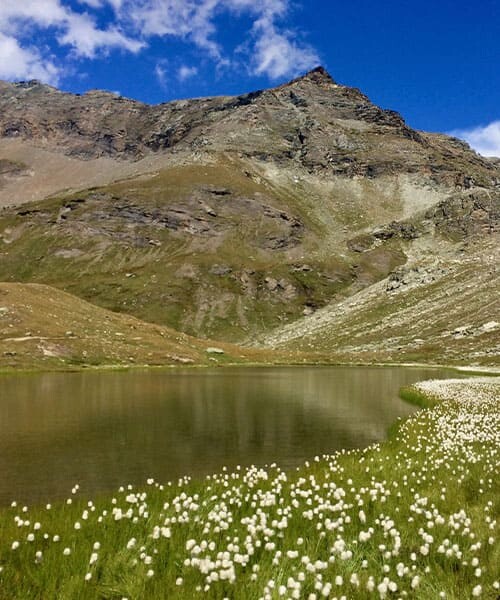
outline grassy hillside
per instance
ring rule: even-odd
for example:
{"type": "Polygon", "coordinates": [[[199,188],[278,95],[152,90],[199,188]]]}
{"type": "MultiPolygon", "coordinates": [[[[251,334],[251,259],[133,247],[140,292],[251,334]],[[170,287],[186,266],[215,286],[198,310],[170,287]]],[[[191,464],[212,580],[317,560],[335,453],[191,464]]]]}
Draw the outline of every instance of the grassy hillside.
{"type": "Polygon", "coordinates": [[[443,243],[441,257],[436,256],[431,248],[423,249],[410,258],[409,263],[396,271],[388,278],[340,302],[326,307],[315,314],[265,335],[259,340],[261,345],[274,348],[344,353],[350,355],[352,360],[405,361],[490,364],[498,365],[500,360],[500,308],[498,302],[500,291],[500,255],[497,237],[468,244],[466,258],[461,244],[443,243]]]}
{"type": "Polygon", "coordinates": [[[376,221],[376,216],[367,214],[361,222],[351,219],[348,228],[345,204],[334,195],[330,200],[305,182],[299,185],[290,180],[276,184],[255,172],[246,171],[242,163],[234,164],[222,158],[211,165],[180,166],[162,170],[153,175],[131,179],[108,186],[34,203],[0,213],[0,280],[45,283],[65,290],[111,310],[132,314],[142,319],[175,328],[196,336],[237,341],[251,337],[278,324],[291,321],[326,304],[353,285],[366,286],[384,277],[405,260],[398,240],[392,240],[362,255],[352,252],[345,243],[349,235],[376,221]]]}
{"type": "MultiPolygon", "coordinates": [[[[19,368],[67,368],[96,365],[130,366],[135,365],[158,365],[221,364],[252,361],[256,362],[272,360],[272,355],[268,352],[245,350],[226,344],[217,343],[217,349],[225,351],[221,353],[206,352],[215,345],[196,339],[168,328],[146,323],[128,315],[117,314],[100,308],[69,294],[45,285],[34,284],[0,283],[0,369],[19,368]]],[[[282,360],[290,359],[290,353],[282,354],[282,360]]]]}

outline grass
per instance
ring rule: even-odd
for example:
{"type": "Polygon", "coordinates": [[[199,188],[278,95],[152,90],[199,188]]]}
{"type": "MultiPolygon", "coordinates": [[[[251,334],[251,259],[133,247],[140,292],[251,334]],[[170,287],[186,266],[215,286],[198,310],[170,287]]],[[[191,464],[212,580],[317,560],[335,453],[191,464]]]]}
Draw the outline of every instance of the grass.
{"type": "Polygon", "coordinates": [[[436,400],[430,396],[425,394],[418,389],[414,386],[406,386],[401,388],[399,394],[402,399],[409,403],[422,408],[430,408],[436,405],[436,400]]]}
{"type": "Polygon", "coordinates": [[[498,294],[497,278],[479,268],[472,261],[456,267],[440,279],[402,291],[388,293],[383,289],[370,295],[370,290],[349,298],[341,304],[328,307],[316,316],[321,316],[321,327],[315,328],[314,321],[299,321],[269,335],[276,347],[285,347],[297,350],[311,348],[318,352],[327,352],[331,347],[370,360],[388,361],[456,364],[497,365],[500,356],[496,350],[500,339],[500,326],[486,333],[480,333],[483,324],[498,320],[495,301],[498,294]],[[474,333],[460,337],[452,332],[461,325],[468,325],[474,333]],[[464,280],[470,283],[466,286],[462,285],[464,280]]]}
{"type": "Polygon", "coordinates": [[[497,598],[500,555],[496,522],[500,506],[498,475],[498,380],[489,379],[436,382],[406,390],[403,396],[414,402],[436,404],[399,423],[387,442],[356,451],[346,451],[313,459],[295,471],[286,473],[275,465],[225,471],[201,481],[182,480],[163,485],[150,481],[141,490],[122,488],[111,498],[107,496],[90,500],[75,486],[67,502],[50,507],[11,506],[0,511],[0,599],[85,599],[228,598],[251,600],[261,598],[401,598],[430,599],[497,598]]]}
{"type": "Polygon", "coordinates": [[[264,350],[246,349],[224,343],[197,339],[171,329],[142,321],[131,316],[108,311],[55,288],[38,284],[0,283],[0,369],[34,369],[47,370],[113,366],[114,367],[186,365],[217,365],[259,362],[288,361],[293,360],[293,353],[275,353],[264,350]],[[207,352],[207,348],[216,346],[222,349],[225,353],[215,355],[207,352]]]}
{"type": "Polygon", "coordinates": [[[18,161],[14,161],[4,158],[0,158],[0,176],[7,174],[16,174],[21,172],[27,169],[27,165],[22,162],[18,161]]]}
{"type": "MultiPolygon", "coordinates": [[[[290,182],[277,187],[264,177],[253,177],[241,163],[231,164],[224,157],[211,165],[173,166],[146,177],[131,178],[114,184],[50,198],[18,208],[4,210],[0,216],[0,243],[3,234],[7,244],[0,244],[0,280],[43,283],[62,289],[109,310],[131,314],[143,320],[174,328],[193,336],[239,342],[300,317],[307,306],[325,306],[357,280],[366,285],[385,276],[390,270],[405,261],[401,249],[392,241],[363,255],[349,252],[338,237],[336,215],[343,212],[338,201],[311,201],[309,188],[299,191],[290,182]],[[169,212],[171,219],[183,214],[189,221],[175,230],[150,217],[169,212]],[[265,280],[286,281],[287,289],[270,287],[265,280]],[[229,269],[227,274],[218,274],[212,269],[221,265],[229,269]],[[210,228],[208,232],[192,232],[201,223],[210,228]],[[217,216],[207,215],[205,206],[210,206],[217,216]],[[290,225],[296,219],[302,226],[295,230],[290,225]],[[271,240],[278,240],[278,247],[270,249],[271,240]],[[222,189],[228,192],[221,195],[210,193],[222,189]],[[150,216],[141,221],[140,212],[150,216]],[[285,240],[284,247],[279,248],[279,240],[285,240]],[[300,270],[306,262],[310,270],[300,270]],[[136,220],[127,211],[140,216],[136,220]]],[[[362,225],[349,224],[355,232],[362,225]]]]}

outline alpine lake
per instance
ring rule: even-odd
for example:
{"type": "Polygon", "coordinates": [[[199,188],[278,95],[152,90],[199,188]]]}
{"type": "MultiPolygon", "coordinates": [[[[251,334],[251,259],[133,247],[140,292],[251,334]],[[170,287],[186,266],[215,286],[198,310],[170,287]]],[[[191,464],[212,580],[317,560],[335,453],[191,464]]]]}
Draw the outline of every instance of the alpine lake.
{"type": "Polygon", "coordinates": [[[185,475],[198,478],[226,469],[275,463],[290,470],[319,455],[328,454],[340,449],[363,447],[386,438],[389,427],[399,418],[404,418],[417,409],[398,398],[400,388],[421,380],[458,376],[451,370],[414,367],[304,367],[231,367],[207,369],[135,370],[124,372],[94,371],[90,372],[5,375],[0,380],[0,506],[15,501],[34,504],[66,498],[76,483],[85,494],[107,492],[127,484],[143,484],[149,477],[161,482],[174,481],[185,475]]]}

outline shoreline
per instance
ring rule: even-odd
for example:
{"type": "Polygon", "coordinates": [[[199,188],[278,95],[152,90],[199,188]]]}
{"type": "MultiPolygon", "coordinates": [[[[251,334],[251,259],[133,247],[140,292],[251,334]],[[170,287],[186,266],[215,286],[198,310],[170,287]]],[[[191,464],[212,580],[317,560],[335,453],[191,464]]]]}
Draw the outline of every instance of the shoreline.
{"type": "Polygon", "coordinates": [[[28,368],[16,368],[0,367],[0,377],[7,375],[34,375],[48,373],[74,373],[97,372],[125,372],[139,370],[145,371],[202,369],[247,367],[251,368],[308,367],[388,367],[421,368],[454,370],[468,375],[489,376],[500,376],[500,367],[495,365],[461,365],[441,363],[397,362],[363,362],[349,361],[345,362],[337,361],[312,361],[287,362],[235,362],[188,364],[184,365],[178,364],[151,365],[147,364],[135,364],[119,365],[111,364],[70,366],[66,367],[52,367],[42,368],[38,367],[28,368]]]}

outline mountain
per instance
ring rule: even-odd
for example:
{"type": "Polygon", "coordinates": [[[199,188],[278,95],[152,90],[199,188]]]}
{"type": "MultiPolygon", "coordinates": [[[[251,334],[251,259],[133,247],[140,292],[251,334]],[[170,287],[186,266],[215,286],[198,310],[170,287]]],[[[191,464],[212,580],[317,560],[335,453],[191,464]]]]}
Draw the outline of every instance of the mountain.
{"type": "MultiPolygon", "coordinates": [[[[472,152],[465,143],[446,136],[418,132],[407,126],[398,113],[376,107],[359,90],[337,84],[323,68],[319,67],[302,77],[277,88],[238,96],[185,100],[150,106],[106,92],[90,91],[82,96],[64,93],[35,81],[13,84],[0,82],[0,137],[5,148],[21,160],[13,162],[11,176],[20,175],[22,164],[26,159],[28,170],[36,160],[34,149],[54,153],[67,165],[79,165],[88,178],[92,171],[108,170],[113,172],[99,175],[110,180],[173,163],[204,162],[215,155],[228,153],[239,159],[258,163],[271,161],[281,168],[298,168],[314,175],[375,178],[386,175],[418,175],[438,185],[466,187],[498,183],[498,166],[472,152]]],[[[65,172],[51,173],[54,189],[59,185],[71,187],[65,172]]],[[[43,179],[44,173],[36,169],[30,174],[36,179],[43,179]]],[[[15,202],[27,200],[27,195],[15,194],[15,202]]],[[[6,163],[0,172],[5,176],[9,167],[6,163]]],[[[9,198],[4,191],[2,198],[4,204],[9,198]]]]}
{"type": "Polygon", "coordinates": [[[352,356],[360,360],[437,360],[491,362],[497,360],[499,339],[498,289],[500,189],[500,162],[481,157],[458,139],[411,129],[397,112],[376,107],[361,91],[337,83],[320,67],[284,85],[235,97],[201,98],[151,106],[105,92],[91,91],[79,97],[36,82],[0,83],[0,267],[0,280],[45,283],[99,305],[196,336],[242,343],[352,356]]]}

